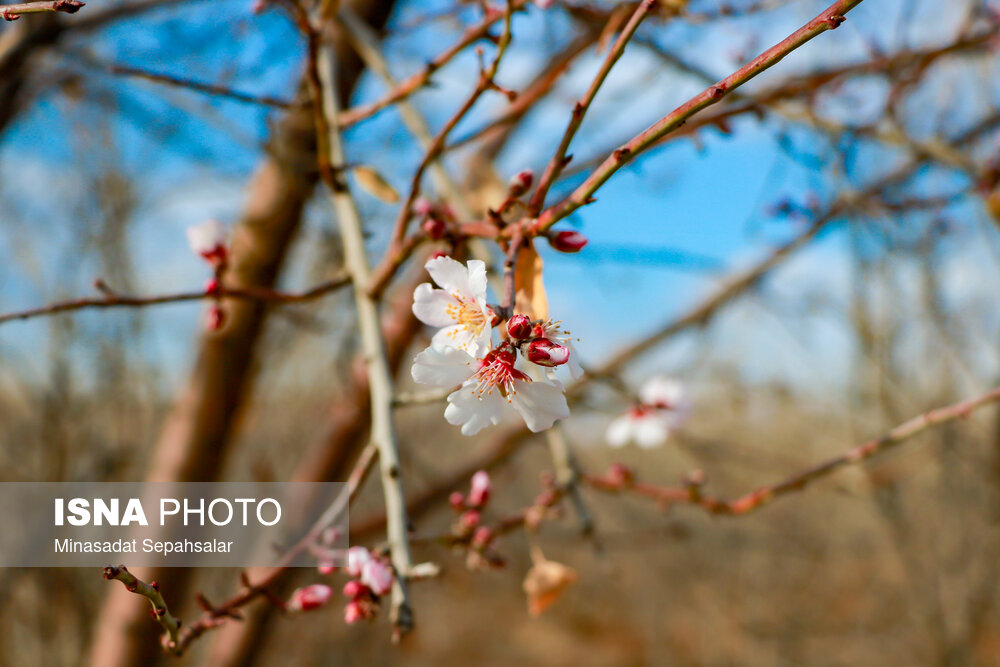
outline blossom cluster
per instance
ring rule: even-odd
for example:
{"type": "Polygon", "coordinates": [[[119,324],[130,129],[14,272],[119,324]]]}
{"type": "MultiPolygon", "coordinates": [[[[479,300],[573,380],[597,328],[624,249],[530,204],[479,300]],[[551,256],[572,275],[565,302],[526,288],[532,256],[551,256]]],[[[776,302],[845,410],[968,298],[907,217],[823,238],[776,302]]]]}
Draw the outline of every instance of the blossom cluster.
{"type": "Polygon", "coordinates": [[[423,282],[414,292],[413,313],[424,323],[438,328],[429,347],[416,356],[410,373],[416,382],[444,388],[460,387],[449,395],[445,417],[450,424],[460,425],[462,434],[473,435],[488,425],[500,423],[507,405],[519,414],[531,431],[538,432],[550,428],[556,420],[568,417],[569,411],[562,384],[552,370],[564,364],[575,377],[581,373],[568,333],[562,330],[558,322],[534,320],[523,314],[512,314],[503,328],[502,308],[487,303],[487,276],[485,263],[472,259],[465,265],[447,256],[430,259],[425,266],[437,287],[423,282]],[[494,344],[493,331],[501,328],[500,341],[494,344]]]}

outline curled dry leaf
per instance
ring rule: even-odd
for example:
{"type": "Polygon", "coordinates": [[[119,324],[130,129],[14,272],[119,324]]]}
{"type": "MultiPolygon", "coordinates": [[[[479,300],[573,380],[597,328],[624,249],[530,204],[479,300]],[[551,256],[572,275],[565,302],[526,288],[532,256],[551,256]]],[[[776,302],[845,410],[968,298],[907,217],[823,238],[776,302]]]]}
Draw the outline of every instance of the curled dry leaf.
{"type": "Polygon", "coordinates": [[[577,581],[577,574],[573,569],[561,563],[547,559],[539,555],[525,577],[523,587],[528,599],[529,613],[533,616],[538,616],[561,596],[565,589],[577,581]]]}
{"type": "Polygon", "coordinates": [[[364,190],[373,196],[386,203],[395,204],[399,202],[400,198],[398,193],[384,178],[377,170],[370,166],[363,165],[352,168],[353,175],[358,185],[364,190]]]}

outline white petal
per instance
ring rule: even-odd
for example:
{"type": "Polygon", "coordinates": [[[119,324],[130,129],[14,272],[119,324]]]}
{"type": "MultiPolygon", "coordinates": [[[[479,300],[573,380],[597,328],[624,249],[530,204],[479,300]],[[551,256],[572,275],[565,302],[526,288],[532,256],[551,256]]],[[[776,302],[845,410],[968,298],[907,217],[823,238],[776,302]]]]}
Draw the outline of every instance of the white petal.
{"type": "Polygon", "coordinates": [[[442,387],[452,387],[461,384],[471,376],[478,367],[478,362],[466,353],[455,348],[440,348],[431,346],[420,353],[415,357],[411,370],[411,377],[418,383],[442,387]]]}
{"type": "Polygon", "coordinates": [[[539,432],[550,428],[557,419],[568,417],[570,413],[565,396],[559,387],[543,382],[531,382],[515,380],[514,385],[515,390],[511,398],[511,405],[522,417],[531,432],[539,432]]]}
{"type": "MultiPolygon", "coordinates": [[[[486,266],[484,262],[480,260],[470,260],[467,262],[468,272],[468,293],[474,300],[485,302],[488,284],[486,266]]],[[[486,321],[489,321],[489,316],[486,321]]]]}
{"type": "Polygon", "coordinates": [[[466,325],[454,324],[445,327],[437,331],[432,338],[432,346],[440,348],[453,348],[458,349],[471,356],[478,357],[479,342],[466,325]]]}
{"type": "Polygon", "coordinates": [[[647,405],[663,405],[676,406],[684,401],[686,393],[684,385],[680,381],[662,376],[654,376],[644,382],[638,391],[641,402],[647,405]]]}
{"type": "Polygon", "coordinates": [[[662,446],[666,442],[669,435],[669,431],[666,424],[662,419],[655,415],[651,415],[635,421],[634,430],[634,438],[637,445],[643,449],[647,449],[662,446]]]}
{"type": "Polygon", "coordinates": [[[413,313],[420,321],[430,326],[441,327],[450,325],[455,322],[448,313],[448,307],[458,302],[447,292],[439,289],[434,289],[430,283],[421,283],[414,291],[413,313]]]}
{"type": "Polygon", "coordinates": [[[463,387],[448,397],[448,405],[444,414],[447,421],[454,425],[462,425],[461,432],[465,435],[475,435],[483,428],[492,424],[498,424],[503,416],[503,412],[506,401],[496,388],[490,393],[480,395],[477,385],[468,381],[463,387]]]}
{"type": "Polygon", "coordinates": [[[189,226],[186,230],[187,239],[192,250],[195,254],[199,254],[210,253],[218,247],[225,244],[225,227],[217,220],[211,219],[197,225],[189,226]]]}
{"type": "Polygon", "coordinates": [[[612,421],[609,425],[606,432],[606,438],[609,445],[616,448],[622,447],[632,440],[633,434],[633,418],[628,414],[620,416],[612,421]]]}
{"type": "Polygon", "coordinates": [[[426,262],[425,267],[435,283],[445,290],[452,293],[458,292],[463,295],[472,296],[469,281],[469,272],[465,265],[449,257],[445,256],[431,259],[426,262]]]}

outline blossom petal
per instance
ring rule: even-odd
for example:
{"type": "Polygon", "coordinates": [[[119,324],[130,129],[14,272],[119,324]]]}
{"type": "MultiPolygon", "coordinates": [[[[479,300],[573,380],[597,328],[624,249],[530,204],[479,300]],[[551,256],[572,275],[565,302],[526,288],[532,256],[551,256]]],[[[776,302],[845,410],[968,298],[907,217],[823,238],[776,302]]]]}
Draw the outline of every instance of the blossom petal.
{"type": "Polygon", "coordinates": [[[640,448],[647,449],[658,447],[664,445],[669,436],[669,430],[665,421],[659,415],[651,415],[636,420],[633,429],[633,436],[636,443],[640,448]]]}
{"type": "Polygon", "coordinates": [[[477,358],[481,356],[479,338],[472,332],[468,326],[461,324],[452,324],[436,331],[432,339],[432,346],[442,349],[449,348],[458,349],[469,355],[477,358]]]}
{"type": "Polygon", "coordinates": [[[457,303],[455,298],[445,290],[434,289],[430,283],[422,283],[414,290],[412,311],[421,322],[431,326],[440,327],[451,325],[454,321],[448,311],[448,307],[457,303]]]}
{"type": "Polygon", "coordinates": [[[511,405],[522,417],[531,432],[539,432],[550,428],[557,419],[569,417],[569,410],[565,395],[559,387],[545,382],[537,382],[515,381],[515,391],[511,397],[511,405]]]}
{"type": "Polygon", "coordinates": [[[415,358],[411,370],[411,377],[418,383],[442,387],[452,387],[463,383],[474,373],[477,367],[477,362],[467,353],[456,348],[450,347],[441,348],[432,346],[419,353],[415,358]]]}
{"type": "Polygon", "coordinates": [[[465,435],[474,435],[487,426],[498,424],[503,416],[503,411],[506,401],[496,388],[491,392],[481,394],[476,383],[468,381],[462,388],[448,396],[448,406],[445,411],[444,416],[449,423],[462,426],[461,432],[465,435]]]}
{"type": "Polygon", "coordinates": [[[652,406],[668,406],[672,408],[678,407],[685,402],[686,394],[684,384],[677,380],[661,376],[653,376],[645,381],[641,386],[638,393],[641,403],[652,406]]]}
{"type": "Polygon", "coordinates": [[[472,291],[470,283],[470,271],[461,263],[449,257],[445,256],[428,260],[424,266],[435,283],[445,290],[451,293],[458,293],[474,300],[476,296],[472,291]]]}
{"type": "Polygon", "coordinates": [[[633,419],[630,415],[626,414],[620,416],[612,421],[609,425],[606,432],[606,440],[609,445],[616,448],[621,448],[631,441],[633,436],[633,419]]]}

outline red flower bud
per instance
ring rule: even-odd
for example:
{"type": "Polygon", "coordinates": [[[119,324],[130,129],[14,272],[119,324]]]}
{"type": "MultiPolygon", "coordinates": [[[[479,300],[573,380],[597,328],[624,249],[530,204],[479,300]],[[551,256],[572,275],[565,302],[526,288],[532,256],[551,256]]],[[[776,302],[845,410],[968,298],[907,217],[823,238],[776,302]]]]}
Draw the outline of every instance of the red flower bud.
{"type": "Polygon", "coordinates": [[[564,364],[568,361],[570,353],[569,349],[565,346],[559,345],[545,338],[539,338],[530,342],[528,346],[526,355],[527,359],[533,363],[543,366],[552,367],[564,364]]]}
{"type": "Polygon", "coordinates": [[[210,295],[218,293],[221,287],[219,280],[215,276],[206,281],[205,285],[204,290],[206,294],[210,295]]]}
{"type": "Polygon", "coordinates": [[[422,226],[428,237],[435,240],[443,238],[447,230],[447,225],[442,219],[431,217],[425,220],[422,226]]]}
{"type": "Polygon", "coordinates": [[[353,599],[361,595],[367,591],[367,587],[358,580],[350,580],[345,585],[343,589],[343,593],[345,596],[353,599]]]}
{"type": "Polygon", "coordinates": [[[294,590],[285,607],[291,611],[307,611],[321,607],[327,603],[332,594],[332,590],[329,586],[322,584],[314,584],[294,590]]]}
{"type": "Polygon", "coordinates": [[[463,494],[455,490],[449,497],[449,504],[452,508],[456,510],[460,510],[464,509],[465,505],[465,500],[463,494]]]}
{"type": "Polygon", "coordinates": [[[362,605],[355,601],[351,601],[345,608],[345,615],[344,619],[347,624],[351,625],[365,618],[365,613],[362,605]]]}
{"type": "Polygon", "coordinates": [[[472,541],[473,545],[478,548],[482,548],[487,546],[494,537],[490,528],[486,526],[479,526],[476,530],[473,536],[472,541]]]}
{"type": "Polygon", "coordinates": [[[447,252],[439,250],[434,252],[433,252],[428,259],[434,259],[449,256],[447,252]]]}
{"type": "Polygon", "coordinates": [[[473,475],[471,481],[471,488],[468,499],[469,505],[478,508],[485,504],[489,498],[491,490],[491,481],[487,472],[482,469],[473,475]]]}
{"type": "Polygon", "coordinates": [[[469,510],[463,513],[460,520],[463,527],[470,530],[476,527],[480,521],[480,513],[475,510],[469,510]]]}
{"type": "Polygon", "coordinates": [[[522,314],[515,314],[509,320],[507,326],[507,332],[512,339],[519,340],[523,340],[529,337],[532,331],[532,325],[529,317],[522,314]]]}
{"type": "Polygon", "coordinates": [[[206,318],[206,326],[209,331],[216,331],[221,329],[225,322],[225,314],[223,310],[220,306],[213,304],[208,310],[206,318]]]}
{"type": "Polygon", "coordinates": [[[587,245],[588,239],[582,234],[576,231],[568,230],[549,233],[548,239],[551,247],[561,252],[568,253],[574,253],[578,252],[587,245]]]}
{"type": "Polygon", "coordinates": [[[508,186],[510,195],[516,197],[525,193],[531,187],[534,178],[533,171],[529,169],[524,169],[513,176],[509,182],[508,186]]]}

